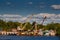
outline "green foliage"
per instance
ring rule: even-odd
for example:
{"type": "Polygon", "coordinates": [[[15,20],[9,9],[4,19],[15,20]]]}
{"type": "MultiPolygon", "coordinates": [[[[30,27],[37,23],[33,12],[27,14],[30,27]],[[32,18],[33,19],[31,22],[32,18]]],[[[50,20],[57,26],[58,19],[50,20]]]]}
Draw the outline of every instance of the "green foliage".
{"type": "Polygon", "coordinates": [[[57,35],[60,35],[60,24],[58,23],[51,23],[46,25],[46,29],[51,30],[49,29],[56,30],[57,35]]]}
{"type": "Polygon", "coordinates": [[[44,25],[40,24],[37,24],[38,27],[36,28],[40,29],[44,28],[44,25]]]}
{"type": "MultiPolygon", "coordinates": [[[[13,22],[12,21],[6,22],[2,20],[0,20],[0,30],[8,30],[14,28],[18,28],[16,27],[21,26],[22,23],[22,28],[26,23],[13,22]]],[[[42,29],[43,28],[49,30],[51,29],[56,30],[57,35],[60,35],[60,23],[52,23],[45,25],[37,24],[37,29],[42,29]]],[[[27,25],[25,26],[25,30],[29,30],[33,29],[34,30],[33,26],[31,26],[33,25],[29,23],[31,22],[27,22],[27,25]]]]}
{"type": "Polygon", "coordinates": [[[19,25],[21,24],[17,22],[11,22],[13,21],[6,22],[2,20],[0,20],[0,29],[4,30],[8,30],[12,28],[17,28],[18,24],[19,25]]]}
{"type": "Polygon", "coordinates": [[[28,30],[32,28],[32,26],[28,21],[28,24],[27,24],[25,29],[28,30]]]}

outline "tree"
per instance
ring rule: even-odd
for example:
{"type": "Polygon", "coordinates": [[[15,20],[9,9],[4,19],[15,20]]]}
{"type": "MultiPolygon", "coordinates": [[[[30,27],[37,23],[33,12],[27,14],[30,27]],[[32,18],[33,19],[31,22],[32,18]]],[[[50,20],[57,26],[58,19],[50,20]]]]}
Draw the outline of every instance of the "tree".
{"type": "Polygon", "coordinates": [[[5,30],[3,29],[7,29],[7,23],[5,21],[1,20],[0,21],[0,29],[5,30]]]}

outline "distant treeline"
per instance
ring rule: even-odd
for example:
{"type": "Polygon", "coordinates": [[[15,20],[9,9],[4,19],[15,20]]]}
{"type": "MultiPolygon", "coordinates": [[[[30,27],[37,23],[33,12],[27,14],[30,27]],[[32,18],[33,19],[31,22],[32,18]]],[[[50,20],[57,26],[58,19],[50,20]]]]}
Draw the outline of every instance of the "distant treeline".
{"type": "MultiPolygon", "coordinates": [[[[0,21],[0,30],[6,30],[7,31],[13,28],[18,28],[16,27],[21,26],[21,23],[17,22],[8,21],[8,22],[1,20],[0,21]]],[[[58,36],[59,34],[60,36],[60,23],[52,23],[54,22],[47,24],[48,25],[37,24],[37,29],[41,29],[44,28],[46,30],[51,30],[49,29],[56,30],[58,36]]],[[[29,22],[28,21],[26,27],[25,25],[25,30],[31,29],[33,26],[32,27],[33,23],[32,24],[29,22]]],[[[27,23],[22,23],[22,28],[24,25],[25,24],[27,23]]]]}

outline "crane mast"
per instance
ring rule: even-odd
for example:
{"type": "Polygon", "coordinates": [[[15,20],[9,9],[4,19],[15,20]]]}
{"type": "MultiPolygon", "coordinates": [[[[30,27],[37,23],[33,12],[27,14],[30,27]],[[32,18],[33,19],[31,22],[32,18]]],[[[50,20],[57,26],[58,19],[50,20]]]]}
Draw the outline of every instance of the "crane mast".
{"type": "Polygon", "coordinates": [[[41,24],[43,25],[44,22],[47,17],[45,15],[41,24]]]}
{"type": "Polygon", "coordinates": [[[28,23],[27,22],[31,19],[33,15],[29,16],[26,20],[26,23],[23,27],[22,29],[24,29],[28,23]]]}
{"type": "Polygon", "coordinates": [[[27,23],[23,26],[22,22],[21,24],[22,25],[17,28],[20,30],[24,30],[26,26],[28,23],[27,22],[32,18],[33,14],[31,15],[25,20],[23,20],[27,23]]]}

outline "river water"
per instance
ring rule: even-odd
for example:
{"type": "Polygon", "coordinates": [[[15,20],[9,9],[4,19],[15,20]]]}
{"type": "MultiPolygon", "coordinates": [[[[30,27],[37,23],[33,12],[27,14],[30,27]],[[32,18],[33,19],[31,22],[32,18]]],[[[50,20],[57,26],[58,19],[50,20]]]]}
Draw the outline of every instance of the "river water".
{"type": "Polygon", "coordinates": [[[60,37],[58,36],[0,36],[0,40],[60,40],[60,37]]]}

